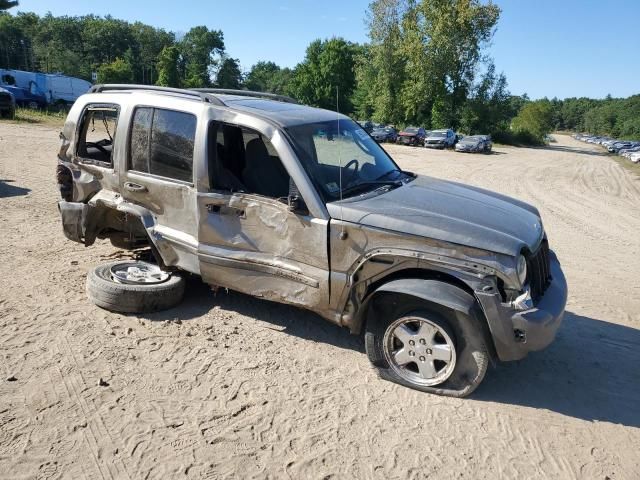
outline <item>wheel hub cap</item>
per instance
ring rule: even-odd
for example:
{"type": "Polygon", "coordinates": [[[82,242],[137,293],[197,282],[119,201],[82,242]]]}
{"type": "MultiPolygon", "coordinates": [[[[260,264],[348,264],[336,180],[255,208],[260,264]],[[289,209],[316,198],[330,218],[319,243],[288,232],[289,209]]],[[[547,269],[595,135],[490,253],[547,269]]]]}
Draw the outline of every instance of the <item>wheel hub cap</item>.
{"type": "Polygon", "coordinates": [[[383,338],[384,355],[392,369],[405,380],[423,386],[437,385],[445,381],[452,374],[456,361],[456,353],[454,344],[450,336],[441,326],[422,317],[404,317],[397,320],[388,327],[383,338]]]}
{"type": "Polygon", "coordinates": [[[112,278],[116,283],[133,284],[155,284],[164,282],[170,278],[170,273],[162,271],[157,265],[144,262],[125,262],[113,266],[110,270],[112,278]]]}

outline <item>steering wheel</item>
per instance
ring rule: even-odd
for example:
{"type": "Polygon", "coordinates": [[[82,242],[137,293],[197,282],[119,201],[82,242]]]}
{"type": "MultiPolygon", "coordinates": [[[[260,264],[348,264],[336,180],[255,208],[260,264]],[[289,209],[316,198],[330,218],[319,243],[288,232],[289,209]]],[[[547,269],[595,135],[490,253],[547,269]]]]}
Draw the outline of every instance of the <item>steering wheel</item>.
{"type": "Polygon", "coordinates": [[[85,147],[92,147],[96,148],[102,153],[107,156],[111,154],[100,144],[95,142],[85,142],[85,147]]]}
{"type": "Polygon", "coordinates": [[[348,179],[349,180],[344,183],[348,186],[355,178],[355,177],[359,170],[360,166],[359,162],[357,159],[353,159],[343,166],[344,170],[348,170],[351,165],[355,165],[353,171],[348,178],[348,179]]]}

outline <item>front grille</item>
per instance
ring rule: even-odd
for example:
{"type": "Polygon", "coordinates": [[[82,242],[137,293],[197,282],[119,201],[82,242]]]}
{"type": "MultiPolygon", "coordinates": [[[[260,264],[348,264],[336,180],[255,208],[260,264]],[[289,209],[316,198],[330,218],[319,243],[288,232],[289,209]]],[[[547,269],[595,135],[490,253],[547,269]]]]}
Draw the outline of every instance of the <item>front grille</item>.
{"type": "Polygon", "coordinates": [[[529,284],[531,292],[531,296],[534,301],[540,299],[548,287],[551,281],[549,245],[545,237],[536,252],[527,258],[527,268],[529,284]]]}

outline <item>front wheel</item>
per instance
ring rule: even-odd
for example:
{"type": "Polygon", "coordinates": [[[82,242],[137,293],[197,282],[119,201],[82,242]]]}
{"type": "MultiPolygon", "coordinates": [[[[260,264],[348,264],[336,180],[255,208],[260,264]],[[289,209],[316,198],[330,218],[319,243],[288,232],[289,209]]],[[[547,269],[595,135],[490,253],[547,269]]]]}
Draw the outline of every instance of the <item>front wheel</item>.
{"type": "Polygon", "coordinates": [[[489,355],[480,326],[471,318],[457,312],[429,310],[424,307],[412,310],[400,307],[389,312],[391,318],[377,315],[367,325],[365,336],[365,344],[368,357],[377,368],[382,378],[417,390],[453,397],[464,397],[472,393],[483,380],[489,364],[489,355]]]}

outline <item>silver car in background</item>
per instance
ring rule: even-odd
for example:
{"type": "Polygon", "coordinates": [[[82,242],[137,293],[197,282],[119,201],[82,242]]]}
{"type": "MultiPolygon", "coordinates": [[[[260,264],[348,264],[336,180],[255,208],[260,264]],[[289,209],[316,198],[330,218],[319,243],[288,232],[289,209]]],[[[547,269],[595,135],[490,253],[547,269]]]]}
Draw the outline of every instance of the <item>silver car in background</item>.
{"type": "Polygon", "coordinates": [[[424,141],[424,146],[428,148],[453,148],[456,143],[457,138],[453,130],[449,129],[443,130],[434,130],[428,133],[424,141]]]}
{"type": "Polygon", "coordinates": [[[472,136],[463,137],[455,146],[455,150],[458,152],[489,153],[491,152],[492,148],[492,142],[490,136],[486,135],[474,135],[472,136]]]}

